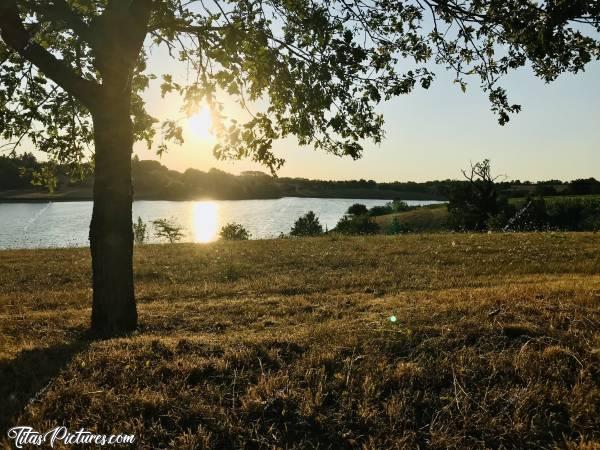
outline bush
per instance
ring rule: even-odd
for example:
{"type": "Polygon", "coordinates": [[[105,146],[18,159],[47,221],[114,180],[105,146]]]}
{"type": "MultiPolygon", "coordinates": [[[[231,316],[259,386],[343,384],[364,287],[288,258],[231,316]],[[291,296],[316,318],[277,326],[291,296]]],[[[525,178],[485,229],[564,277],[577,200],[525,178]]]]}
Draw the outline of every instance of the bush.
{"type": "Polygon", "coordinates": [[[375,234],[380,230],[379,225],[372,220],[368,215],[360,215],[356,216],[344,216],[338,223],[334,231],[341,233],[341,234],[356,235],[375,234]]]}
{"type": "Polygon", "coordinates": [[[547,229],[549,225],[549,217],[546,208],[546,204],[543,198],[533,199],[528,197],[524,205],[510,220],[507,225],[512,231],[535,231],[547,229]]]}
{"type": "Polygon", "coordinates": [[[348,215],[357,216],[365,215],[368,213],[368,209],[364,204],[360,204],[356,203],[357,204],[354,204],[348,208],[347,213],[348,215]]]}
{"type": "Polygon", "coordinates": [[[405,201],[401,200],[395,200],[390,204],[389,202],[388,205],[390,205],[394,212],[403,212],[411,210],[416,208],[414,206],[412,207],[408,205],[405,201]]]}
{"type": "Polygon", "coordinates": [[[297,219],[295,223],[290,232],[290,235],[295,236],[315,236],[323,234],[323,228],[318,219],[313,211],[309,211],[308,213],[303,216],[297,219]]]}
{"type": "Polygon", "coordinates": [[[382,206],[376,206],[372,207],[369,211],[369,215],[372,217],[380,216],[390,214],[394,212],[393,207],[392,209],[391,202],[387,204],[382,206]]]}
{"type": "Polygon", "coordinates": [[[132,224],[134,237],[134,242],[139,245],[141,245],[145,243],[148,236],[147,229],[147,224],[142,221],[141,217],[138,216],[137,222],[132,224]]]}
{"type": "Polygon", "coordinates": [[[235,223],[229,223],[221,228],[219,235],[222,240],[236,240],[234,241],[243,240],[248,240],[251,235],[247,229],[243,225],[235,223]]]}
{"type": "Polygon", "coordinates": [[[549,222],[551,227],[568,231],[594,231],[598,229],[598,223],[600,223],[600,199],[596,198],[591,199],[579,198],[558,199],[547,203],[546,208],[549,222]]]}
{"type": "Polygon", "coordinates": [[[368,211],[370,216],[374,217],[379,216],[390,214],[397,212],[403,212],[415,209],[417,207],[412,207],[408,205],[405,201],[401,200],[393,200],[395,201],[389,202],[382,206],[374,206],[368,211]]]}
{"type": "Polygon", "coordinates": [[[498,215],[487,223],[490,228],[502,229],[506,231],[529,231],[551,229],[566,231],[597,231],[600,227],[600,199],[570,198],[557,198],[547,202],[542,198],[534,199],[528,198],[523,203],[516,207],[509,205],[498,215]]]}
{"type": "Polygon", "coordinates": [[[582,220],[581,225],[583,230],[596,232],[600,231],[600,211],[594,215],[590,215],[582,220]]]}
{"type": "Polygon", "coordinates": [[[401,223],[398,217],[394,217],[392,221],[389,225],[386,231],[388,235],[389,234],[393,235],[406,233],[410,231],[410,228],[405,224],[401,223]]]}

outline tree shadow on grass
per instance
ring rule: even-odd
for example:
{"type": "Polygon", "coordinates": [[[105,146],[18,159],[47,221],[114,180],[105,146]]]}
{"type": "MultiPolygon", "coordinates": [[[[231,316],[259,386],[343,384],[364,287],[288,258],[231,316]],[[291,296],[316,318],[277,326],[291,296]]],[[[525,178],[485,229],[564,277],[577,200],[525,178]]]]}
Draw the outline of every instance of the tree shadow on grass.
{"type": "Polygon", "coordinates": [[[22,351],[14,359],[0,361],[0,438],[6,436],[7,430],[13,426],[18,416],[29,403],[44,392],[54,378],[68,365],[75,355],[86,349],[91,341],[82,335],[72,342],[60,344],[49,347],[22,351]]]}

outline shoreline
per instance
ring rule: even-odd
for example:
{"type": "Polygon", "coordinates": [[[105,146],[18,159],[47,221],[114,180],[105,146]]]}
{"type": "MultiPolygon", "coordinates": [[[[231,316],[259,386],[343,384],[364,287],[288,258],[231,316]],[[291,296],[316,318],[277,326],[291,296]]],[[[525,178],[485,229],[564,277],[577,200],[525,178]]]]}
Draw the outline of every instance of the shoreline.
{"type": "MultiPolygon", "coordinates": [[[[159,201],[182,202],[213,201],[238,201],[261,200],[277,200],[285,198],[303,198],[326,199],[343,199],[366,200],[374,200],[391,201],[396,199],[406,201],[419,201],[446,202],[447,200],[440,197],[436,198],[425,198],[418,196],[410,198],[405,197],[401,198],[383,195],[379,196],[333,195],[329,196],[307,195],[282,195],[284,196],[270,197],[234,198],[167,198],[148,196],[142,196],[133,199],[133,202],[140,201],[159,201]]],[[[5,203],[39,203],[62,202],[78,202],[93,201],[93,197],[89,196],[76,197],[60,196],[48,196],[16,197],[0,197],[0,204],[5,203]]]]}

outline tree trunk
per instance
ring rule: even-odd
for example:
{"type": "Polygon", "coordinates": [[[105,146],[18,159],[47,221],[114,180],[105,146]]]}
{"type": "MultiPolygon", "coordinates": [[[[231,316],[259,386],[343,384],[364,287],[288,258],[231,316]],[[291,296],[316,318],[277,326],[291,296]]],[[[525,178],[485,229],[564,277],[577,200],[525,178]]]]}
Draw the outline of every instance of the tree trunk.
{"type": "Polygon", "coordinates": [[[130,115],[130,101],[128,96],[107,100],[93,112],[95,148],[95,176],[93,196],[94,204],[89,236],[92,260],[93,278],[93,299],[91,325],[93,334],[103,337],[118,336],[135,330],[137,323],[137,315],[134,292],[133,273],[132,191],[131,176],[131,158],[133,146],[133,130],[130,115]]]}

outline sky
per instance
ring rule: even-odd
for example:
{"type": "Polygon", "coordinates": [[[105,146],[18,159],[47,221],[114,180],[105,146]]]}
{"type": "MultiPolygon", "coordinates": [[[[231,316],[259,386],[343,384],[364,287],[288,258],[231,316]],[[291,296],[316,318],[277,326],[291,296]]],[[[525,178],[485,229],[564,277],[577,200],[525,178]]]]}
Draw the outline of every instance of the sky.
{"type": "MultiPolygon", "coordinates": [[[[479,89],[478,80],[473,78],[465,94],[452,82],[453,76],[440,66],[436,68],[437,78],[429,90],[420,89],[382,104],[379,109],[384,115],[386,138],[379,146],[366,141],[364,157],[357,161],[315,151],[309,147],[299,147],[294,138],[276,142],[274,148],[276,155],[285,159],[285,164],[278,175],[319,179],[373,179],[377,181],[421,181],[461,177],[461,168],[468,167],[470,162],[490,158],[495,173],[513,179],[537,181],[551,179],[571,180],[577,178],[600,177],[600,63],[593,63],[578,75],[565,74],[553,83],[547,84],[534,76],[530,69],[524,68],[507,76],[502,83],[508,90],[510,102],[523,105],[522,112],[513,116],[509,124],[500,127],[485,94],[479,89]]],[[[210,115],[206,110],[190,123],[184,120],[185,143],[180,147],[171,143],[168,153],[160,158],[161,163],[172,169],[183,171],[189,167],[206,171],[213,167],[233,173],[249,170],[268,170],[250,161],[217,161],[212,154],[213,139],[207,133],[204,116],[210,115]]],[[[159,119],[182,117],[178,97],[160,98],[157,80],[146,93],[149,112],[159,119]]],[[[183,72],[159,48],[150,55],[149,71],[154,73],[169,72],[183,72]]],[[[140,142],[134,152],[142,159],[158,159],[154,149],[149,150],[140,142]]]]}

